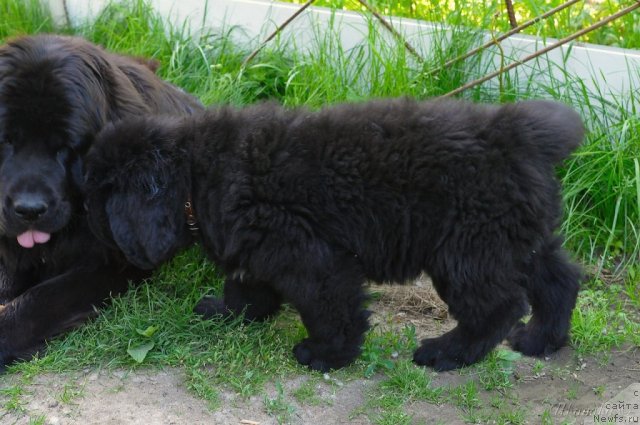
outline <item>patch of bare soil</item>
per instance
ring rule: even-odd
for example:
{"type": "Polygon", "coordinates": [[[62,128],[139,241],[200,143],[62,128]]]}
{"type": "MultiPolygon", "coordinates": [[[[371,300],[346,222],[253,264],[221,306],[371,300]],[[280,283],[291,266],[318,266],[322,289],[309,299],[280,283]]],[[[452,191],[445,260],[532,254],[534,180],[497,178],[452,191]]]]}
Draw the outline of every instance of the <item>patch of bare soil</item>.
{"type": "MultiPolygon", "coordinates": [[[[245,424],[278,424],[277,412],[269,411],[267,400],[275,400],[280,396],[276,385],[270,385],[263,395],[244,398],[228,391],[220,391],[220,406],[212,410],[209,405],[186,388],[184,373],[176,368],[157,371],[138,371],[134,372],[86,370],[82,372],[39,376],[25,388],[21,408],[0,412],[0,424],[103,425],[142,424],[146,425],[245,424]]],[[[612,352],[607,361],[592,359],[579,359],[570,348],[564,348],[549,359],[542,360],[523,358],[516,363],[514,388],[505,392],[480,392],[483,408],[490,409],[496,398],[523,412],[525,423],[538,424],[543,416],[554,419],[554,423],[584,423],[601,404],[632,384],[640,382],[640,355],[633,351],[612,352]]],[[[280,413],[287,411],[280,419],[292,424],[370,424],[370,419],[363,409],[368,395],[382,377],[341,382],[329,374],[324,381],[312,380],[315,391],[313,401],[298,401],[290,394],[311,376],[298,376],[283,384],[286,399],[280,413]]],[[[425,280],[421,280],[415,287],[374,287],[380,298],[371,308],[376,312],[374,321],[403,325],[410,322],[416,326],[418,337],[437,336],[454,326],[453,321],[447,318],[446,309],[425,280]]],[[[435,405],[424,402],[415,402],[406,407],[416,424],[462,424],[469,417],[463,409],[451,402],[435,405]]],[[[434,374],[433,386],[453,386],[465,383],[470,377],[469,373],[452,372],[434,374]]],[[[6,388],[17,382],[18,376],[0,378],[0,388],[6,388]]]]}

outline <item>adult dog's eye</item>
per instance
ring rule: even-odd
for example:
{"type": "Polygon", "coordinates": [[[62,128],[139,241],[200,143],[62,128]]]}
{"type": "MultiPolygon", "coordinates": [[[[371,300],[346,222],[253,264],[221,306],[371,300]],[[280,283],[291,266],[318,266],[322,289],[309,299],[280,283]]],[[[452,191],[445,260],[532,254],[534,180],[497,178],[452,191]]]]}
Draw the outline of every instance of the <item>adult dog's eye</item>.
{"type": "Polygon", "coordinates": [[[14,150],[14,146],[13,139],[12,139],[7,136],[0,138],[0,151],[3,155],[7,155],[13,152],[14,150]]]}

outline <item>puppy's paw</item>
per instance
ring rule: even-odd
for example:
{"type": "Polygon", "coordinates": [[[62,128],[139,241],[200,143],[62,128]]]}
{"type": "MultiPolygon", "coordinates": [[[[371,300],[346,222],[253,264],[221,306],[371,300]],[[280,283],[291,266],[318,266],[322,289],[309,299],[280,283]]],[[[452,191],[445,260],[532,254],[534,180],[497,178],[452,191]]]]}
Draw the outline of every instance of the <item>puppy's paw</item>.
{"type": "Polygon", "coordinates": [[[199,315],[206,319],[210,319],[216,317],[228,318],[233,316],[233,312],[228,309],[225,304],[223,298],[218,298],[211,296],[205,296],[198,302],[194,308],[194,312],[199,315]]]}
{"type": "Polygon", "coordinates": [[[306,339],[295,345],[293,351],[294,355],[299,363],[319,372],[328,372],[329,370],[341,368],[351,363],[360,352],[359,347],[353,347],[338,349],[334,349],[329,346],[312,342],[306,339]]]}
{"type": "Polygon", "coordinates": [[[304,342],[299,343],[294,346],[293,352],[296,359],[300,364],[307,366],[311,369],[321,372],[327,372],[332,368],[325,361],[318,359],[314,358],[314,355],[308,343],[304,342]]]}
{"type": "MultiPolygon", "coordinates": [[[[436,371],[446,371],[462,367],[464,364],[461,360],[453,357],[447,353],[443,352],[439,348],[426,345],[423,345],[414,352],[413,361],[418,365],[431,367],[436,371]]],[[[433,343],[427,343],[430,345],[433,343]]]]}
{"type": "Polygon", "coordinates": [[[553,338],[549,337],[550,332],[545,332],[542,327],[533,325],[532,323],[526,324],[522,322],[518,322],[513,328],[507,338],[507,340],[513,349],[520,352],[525,355],[530,356],[546,356],[551,354],[566,344],[568,338],[566,335],[553,338]]]}
{"type": "Polygon", "coordinates": [[[471,345],[466,346],[455,339],[446,335],[436,338],[424,339],[421,345],[415,352],[413,358],[414,362],[419,365],[431,367],[436,371],[447,371],[467,366],[480,360],[481,356],[476,354],[478,350],[471,345]]]}

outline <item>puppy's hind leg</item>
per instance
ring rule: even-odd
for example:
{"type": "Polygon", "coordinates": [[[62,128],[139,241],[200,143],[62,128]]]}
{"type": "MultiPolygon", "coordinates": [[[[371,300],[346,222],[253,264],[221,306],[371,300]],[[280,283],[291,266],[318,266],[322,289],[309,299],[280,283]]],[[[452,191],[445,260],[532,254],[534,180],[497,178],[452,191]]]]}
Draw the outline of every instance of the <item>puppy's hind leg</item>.
{"type": "Polygon", "coordinates": [[[567,343],[572,311],[575,305],[580,282],[582,278],[582,273],[579,267],[570,261],[561,246],[561,241],[560,237],[555,237],[533,255],[529,279],[526,286],[527,293],[532,310],[532,316],[528,324],[519,323],[508,337],[508,341],[514,349],[526,355],[536,356],[547,355],[557,350],[567,343]]]}
{"type": "Polygon", "coordinates": [[[278,312],[282,303],[282,297],[266,282],[257,282],[239,277],[230,277],[225,281],[223,298],[218,298],[210,296],[203,297],[193,310],[207,319],[216,316],[228,317],[237,316],[243,314],[246,321],[257,321],[264,320],[272,316],[278,312]]]}
{"type": "Polygon", "coordinates": [[[506,337],[513,326],[526,312],[528,307],[526,302],[524,290],[517,284],[517,274],[503,268],[491,269],[483,268],[479,262],[458,257],[456,267],[448,274],[439,275],[435,272],[431,276],[438,292],[449,307],[449,313],[459,322],[454,329],[437,338],[424,339],[414,354],[414,360],[417,364],[431,367],[439,372],[469,365],[481,360],[498,344],[506,337]]]}

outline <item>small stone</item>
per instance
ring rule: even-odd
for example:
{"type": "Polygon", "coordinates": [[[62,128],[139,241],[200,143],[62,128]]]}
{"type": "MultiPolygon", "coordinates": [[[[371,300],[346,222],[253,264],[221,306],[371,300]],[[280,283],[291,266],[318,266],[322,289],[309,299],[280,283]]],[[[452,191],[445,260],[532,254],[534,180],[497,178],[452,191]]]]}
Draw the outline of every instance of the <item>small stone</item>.
{"type": "Polygon", "coordinates": [[[122,379],[128,374],[124,371],[114,371],[113,374],[116,378],[121,379],[122,379]]]}

